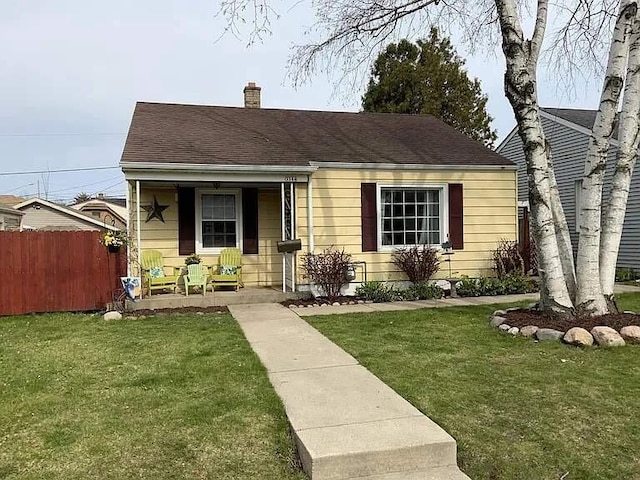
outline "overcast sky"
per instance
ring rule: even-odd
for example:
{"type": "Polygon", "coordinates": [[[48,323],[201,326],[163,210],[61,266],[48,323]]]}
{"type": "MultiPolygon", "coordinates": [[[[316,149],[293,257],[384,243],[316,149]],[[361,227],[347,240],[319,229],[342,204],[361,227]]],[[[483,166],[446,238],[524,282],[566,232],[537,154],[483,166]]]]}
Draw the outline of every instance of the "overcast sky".
{"type": "MultiPolygon", "coordinates": [[[[290,45],[304,41],[303,33],[314,21],[309,9],[303,4],[284,14],[273,26],[274,35],[251,47],[231,36],[217,42],[225,22],[216,16],[217,2],[213,0],[111,0],[107,2],[80,0],[3,0],[0,18],[0,106],[0,194],[35,195],[39,180],[42,197],[47,187],[50,199],[69,199],[81,191],[124,196],[124,179],[117,167],[134,106],[136,101],[152,101],[242,106],[242,87],[250,80],[262,86],[262,105],[273,108],[320,109],[358,111],[362,91],[354,91],[346,97],[332,95],[333,85],[323,76],[318,76],[308,85],[295,91],[285,77],[290,45]],[[115,167],[110,169],[68,173],[9,175],[5,173],[97,167],[115,167]]],[[[492,57],[484,53],[471,57],[460,47],[457,52],[466,58],[470,75],[480,78],[484,92],[489,96],[489,110],[501,140],[514,126],[513,115],[502,90],[503,62],[499,55],[492,57]]],[[[572,98],[543,72],[540,76],[540,103],[547,106],[595,108],[598,85],[577,84],[572,98]]]]}

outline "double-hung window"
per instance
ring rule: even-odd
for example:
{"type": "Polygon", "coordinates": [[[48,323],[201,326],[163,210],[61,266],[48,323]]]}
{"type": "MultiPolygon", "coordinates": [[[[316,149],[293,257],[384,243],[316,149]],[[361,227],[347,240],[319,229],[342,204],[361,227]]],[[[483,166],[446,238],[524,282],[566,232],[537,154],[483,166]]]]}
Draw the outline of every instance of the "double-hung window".
{"type": "Polygon", "coordinates": [[[440,186],[430,187],[413,186],[409,187],[397,186],[382,186],[380,190],[380,238],[382,247],[398,247],[412,245],[427,245],[438,246],[445,241],[445,188],[440,186]]]}
{"type": "Polygon", "coordinates": [[[229,247],[240,247],[240,217],[239,210],[240,200],[238,192],[232,191],[200,191],[197,197],[197,237],[198,251],[204,253],[218,253],[223,249],[229,247]]]}

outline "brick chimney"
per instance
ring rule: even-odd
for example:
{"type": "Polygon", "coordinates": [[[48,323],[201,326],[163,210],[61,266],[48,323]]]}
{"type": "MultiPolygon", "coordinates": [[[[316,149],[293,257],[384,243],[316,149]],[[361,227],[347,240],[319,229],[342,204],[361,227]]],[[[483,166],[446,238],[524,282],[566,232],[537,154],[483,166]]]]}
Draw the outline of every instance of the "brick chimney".
{"type": "Polygon", "coordinates": [[[244,104],[245,108],[261,108],[261,87],[257,86],[255,82],[249,82],[247,86],[244,87],[244,104]]]}

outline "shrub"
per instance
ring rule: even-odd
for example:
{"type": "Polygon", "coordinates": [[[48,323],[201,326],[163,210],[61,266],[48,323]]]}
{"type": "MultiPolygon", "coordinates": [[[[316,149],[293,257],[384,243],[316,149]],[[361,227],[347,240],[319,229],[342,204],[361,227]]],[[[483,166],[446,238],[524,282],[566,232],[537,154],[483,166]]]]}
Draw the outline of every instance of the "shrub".
{"type": "Polygon", "coordinates": [[[201,257],[194,253],[185,258],[185,264],[188,265],[197,264],[201,263],[201,257]]]}
{"type": "Polygon", "coordinates": [[[525,274],[525,263],[520,253],[519,244],[515,241],[511,241],[503,239],[499,241],[497,248],[493,251],[492,256],[498,278],[503,278],[508,275],[517,274],[521,276],[525,274]]]}
{"type": "Polygon", "coordinates": [[[489,277],[484,276],[473,279],[467,276],[463,276],[460,281],[456,283],[456,291],[458,295],[462,297],[485,296],[489,296],[509,294],[516,294],[529,293],[537,291],[537,286],[534,281],[522,275],[510,274],[503,278],[489,277]]]}
{"type": "Polygon", "coordinates": [[[309,253],[303,254],[301,268],[308,279],[320,287],[327,298],[331,302],[335,301],[340,294],[341,288],[348,283],[346,276],[346,271],[347,267],[351,261],[351,255],[344,252],[344,250],[339,251],[331,247],[318,254],[309,253]]]}
{"type": "Polygon", "coordinates": [[[409,289],[413,294],[414,298],[421,300],[425,300],[437,298],[437,299],[442,298],[444,293],[443,289],[436,285],[432,283],[428,282],[420,282],[412,285],[409,289]]]}
{"type": "Polygon", "coordinates": [[[370,281],[364,283],[356,289],[356,294],[361,298],[368,301],[372,301],[376,303],[407,300],[423,300],[437,298],[441,298],[444,292],[440,287],[428,282],[421,282],[414,284],[407,289],[399,289],[380,281],[370,281]]]}
{"type": "Polygon", "coordinates": [[[632,268],[616,268],[615,279],[616,282],[621,282],[636,281],[637,277],[635,270],[632,268]]]}
{"type": "Polygon", "coordinates": [[[436,249],[425,246],[416,246],[398,249],[392,255],[392,261],[396,267],[406,274],[408,278],[411,282],[416,283],[427,281],[439,270],[439,262],[436,249]]]}
{"type": "Polygon", "coordinates": [[[395,293],[394,289],[388,286],[383,281],[369,281],[367,282],[363,282],[361,286],[357,287],[356,294],[363,299],[367,301],[372,301],[376,303],[387,302],[395,300],[395,293]]]}

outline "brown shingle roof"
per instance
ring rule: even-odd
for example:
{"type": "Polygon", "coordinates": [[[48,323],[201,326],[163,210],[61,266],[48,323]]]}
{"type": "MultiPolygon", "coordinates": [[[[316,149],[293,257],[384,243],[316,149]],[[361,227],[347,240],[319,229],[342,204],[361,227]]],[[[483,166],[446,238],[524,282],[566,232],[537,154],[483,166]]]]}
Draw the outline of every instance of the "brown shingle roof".
{"type": "Polygon", "coordinates": [[[252,109],[229,107],[149,103],[140,102],[136,106],[121,160],[125,162],[179,163],[233,165],[307,166],[311,162],[331,162],[448,165],[514,165],[510,161],[462,134],[432,116],[420,115],[332,112],[273,109],[252,109]]]}
{"type": "Polygon", "coordinates": [[[12,195],[0,195],[0,204],[5,205],[13,206],[25,201],[25,198],[20,197],[12,195]]]}

